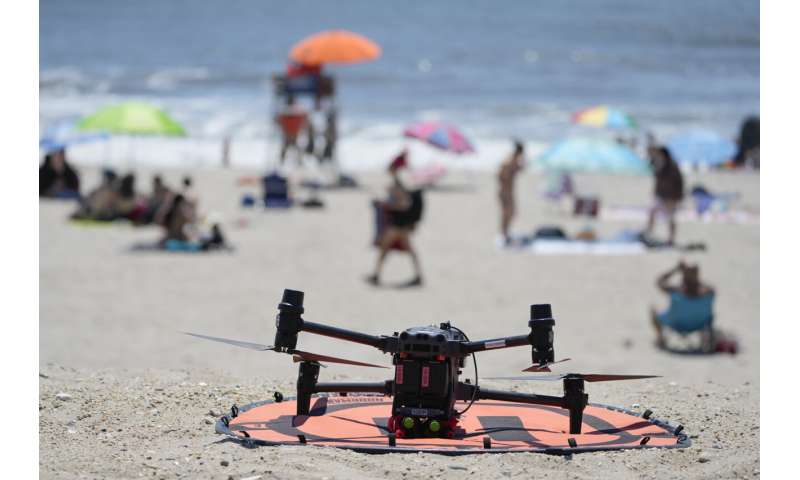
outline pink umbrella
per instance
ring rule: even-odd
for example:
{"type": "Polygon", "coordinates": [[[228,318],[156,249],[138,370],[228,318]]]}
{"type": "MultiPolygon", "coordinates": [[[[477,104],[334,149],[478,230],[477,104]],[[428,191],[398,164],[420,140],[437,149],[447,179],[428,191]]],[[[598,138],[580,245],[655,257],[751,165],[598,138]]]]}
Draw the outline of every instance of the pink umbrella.
{"type": "Polygon", "coordinates": [[[408,126],[404,131],[404,135],[407,137],[420,139],[437,148],[459,154],[474,152],[474,148],[462,133],[460,133],[455,127],[437,122],[421,122],[408,126]]]}

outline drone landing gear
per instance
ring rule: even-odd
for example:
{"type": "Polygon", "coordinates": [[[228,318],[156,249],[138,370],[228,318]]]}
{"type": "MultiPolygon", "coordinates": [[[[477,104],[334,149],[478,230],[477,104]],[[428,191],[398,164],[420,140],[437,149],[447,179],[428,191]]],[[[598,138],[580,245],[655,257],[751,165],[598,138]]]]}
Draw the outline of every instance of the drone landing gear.
{"type": "Polygon", "coordinates": [[[565,377],[563,381],[564,389],[563,404],[563,408],[568,409],[570,421],[570,434],[577,434],[581,433],[581,429],[583,412],[588,403],[588,395],[584,391],[584,380],[580,378],[565,377]]]}
{"type": "Polygon", "coordinates": [[[297,407],[296,411],[297,415],[308,415],[310,410],[310,405],[311,395],[315,392],[320,368],[320,364],[315,362],[300,362],[297,384],[297,407]]]}
{"type": "Polygon", "coordinates": [[[320,364],[316,362],[308,361],[303,361],[299,363],[299,368],[297,384],[297,404],[296,415],[309,415],[312,395],[316,393],[330,392],[335,393],[377,393],[385,395],[391,394],[393,386],[393,381],[375,382],[330,383],[318,383],[320,364]]]}

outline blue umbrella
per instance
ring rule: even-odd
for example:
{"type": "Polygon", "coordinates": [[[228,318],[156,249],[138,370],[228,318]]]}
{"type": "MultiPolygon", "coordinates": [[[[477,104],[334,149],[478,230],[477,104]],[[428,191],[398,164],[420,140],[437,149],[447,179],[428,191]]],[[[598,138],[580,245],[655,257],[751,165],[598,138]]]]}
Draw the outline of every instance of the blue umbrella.
{"type": "Polygon", "coordinates": [[[538,157],[537,163],[544,168],[550,170],[622,174],[649,174],[650,170],[649,164],[626,146],[609,140],[575,138],[563,140],[553,145],[538,157]]]}
{"type": "Polygon", "coordinates": [[[50,152],[66,148],[72,145],[97,141],[109,139],[109,134],[105,132],[93,132],[89,133],[83,132],[78,132],[72,124],[62,123],[46,130],[39,143],[39,148],[46,152],[50,152]]]}
{"type": "Polygon", "coordinates": [[[693,166],[697,165],[712,166],[719,165],[729,160],[735,155],[737,147],[734,142],[708,130],[696,130],[684,133],[671,138],[667,144],[667,148],[678,163],[685,166],[693,166]]]}

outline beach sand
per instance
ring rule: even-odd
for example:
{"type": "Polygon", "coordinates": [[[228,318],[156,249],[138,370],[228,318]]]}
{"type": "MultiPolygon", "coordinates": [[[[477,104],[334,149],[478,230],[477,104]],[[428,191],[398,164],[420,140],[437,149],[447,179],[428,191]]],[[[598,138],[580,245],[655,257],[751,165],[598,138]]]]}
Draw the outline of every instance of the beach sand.
{"type": "MultiPolygon", "coordinates": [[[[759,225],[681,223],[679,241],[707,243],[708,252],[687,254],[671,251],[628,256],[540,256],[496,248],[498,209],[494,175],[478,172],[452,172],[439,190],[427,192],[424,219],[413,239],[423,263],[425,287],[417,289],[373,288],[362,280],[374,265],[371,198],[382,195],[388,180],[382,173],[360,173],[361,189],[323,192],[324,210],[261,211],[239,209],[240,195],[257,190],[235,185],[244,171],[203,170],[192,173],[203,210],[220,219],[235,251],[209,254],[174,254],[130,251],[133,244],[158,240],[159,230],[118,225],[99,227],[76,226],[66,221],[72,204],[40,202],[40,474],[42,478],[177,478],[410,478],[423,474],[432,478],[546,476],[550,478],[753,478],[759,469],[759,225]],[[291,447],[246,449],[215,434],[209,414],[268,398],[276,388],[289,395],[297,370],[288,357],[245,350],[183,336],[181,330],[271,344],[276,307],[284,287],[305,291],[306,319],[385,335],[408,327],[451,321],[475,339],[527,333],[529,304],[553,304],[556,358],[572,357],[558,372],[658,374],[660,379],[587,385],[591,401],[656,412],[654,416],[684,425],[694,444],[688,449],[594,453],[557,457],[535,454],[504,454],[453,458],[431,455],[368,455],[332,449],[291,447]],[[739,355],[677,356],[655,350],[647,312],[651,305],[663,308],[667,300],[655,290],[655,277],[683,258],[701,264],[703,277],[717,289],[716,325],[739,336],[739,355]]],[[[513,229],[522,233],[544,224],[560,224],[571,234],[590,222],[569,217],[541,199],[544,178],[528,171],[518,181],[519,214],[513,229]]],[[[650,203],[651,179],[630,177],[578,176],[575,181],[582,191],[599,195],[605,204],[644,205],[650,203]]],[[[759,209],[759,175],[708,172],[689,176],[686,184],[702,183],[712,190],[741,192],[741,206],[759,209]]],[[[512,375],[529,365],[530,350],[523,348],[483,353],[478,359],[481,376],[512,375]]],[[[299,344],[305,350],[389,364],[388,357],[367,348],[305,334],[299,344]]],[[[386,371],[330,366],[320,378],[365,380],[382,379],[386,371]]],[[[402,282],[412,276],[409,259],[390,255],[384,275],[386,282],[402,282]]],[[[482,384],[558,395],[559,383],[509,385],[485,380],[482,384]]],[[[609,235],[641,224],[593,222],[598,234],[609,235]]],[[[99,172],[85,169],[84,185],[94,185],[99,172]]],[[[175,186],[183,171],[161,172],[175,186]]],[[[149,187],[149,171],[139,175],[140,191],[149,187]]]]}

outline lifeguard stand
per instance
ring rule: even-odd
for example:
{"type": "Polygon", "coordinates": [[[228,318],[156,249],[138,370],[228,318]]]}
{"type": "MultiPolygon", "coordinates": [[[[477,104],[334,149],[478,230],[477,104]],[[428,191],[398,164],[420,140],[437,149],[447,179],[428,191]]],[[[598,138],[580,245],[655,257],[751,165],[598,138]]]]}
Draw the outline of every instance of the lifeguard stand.
{"type": "MultiPolygon", "coordinates": [[[[328,160],[331,164],[336,165],[335,152],[336,135],[335,108],[335,81],[332,76],[323,74],[320,67],[296,65],[291,65],[284,74],[272,75],[273,91],[272,114],[270,120],[270,129],[273,133],[272,138],[280,138],[287,127],[297,127],[298,121],[305,135],[312,134],[315,138],[311,140],[314,147],[312,152],[302,148],[303,154],[314,154],[321,162],[328,160]],[[306,100],[310,99],[309,113],[301,118],[294,118],[298,113],[286,112],[290,99],[308,104],[306,100]],[[327,124],[323,128],[319,125],[313,125],[313,112],[322,112],[327,124]],[[325,143],[327,148],[318,148],[317,136],[325,143]],[[311,126],[316,128],[308,129],[308,122],[312,122],[311,126]],[[330,116],[334,116],[331,124],[330,116]],[[329,134],[333,137],[331,141],[329,134]]],[[[272,157],[272,149],[268,149],[268,156],[272,157]]],[[[296,134],[296,128],[292,128],[292,134],[296,134]]],[[[269,167],[273,162],[268,160],[269,167]]]]}

